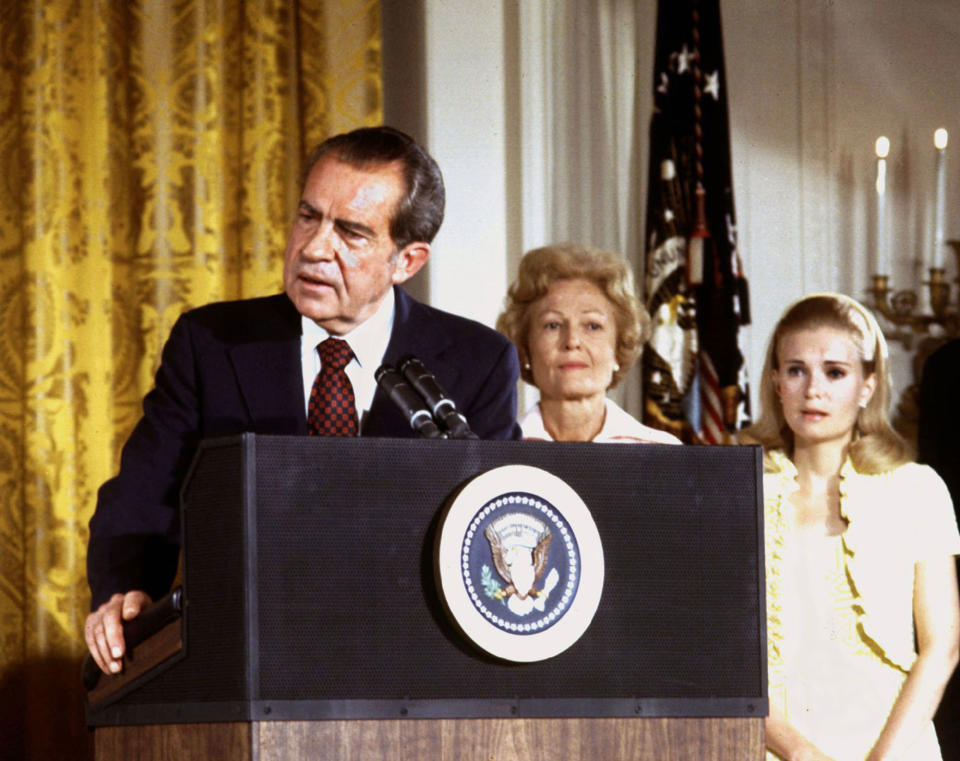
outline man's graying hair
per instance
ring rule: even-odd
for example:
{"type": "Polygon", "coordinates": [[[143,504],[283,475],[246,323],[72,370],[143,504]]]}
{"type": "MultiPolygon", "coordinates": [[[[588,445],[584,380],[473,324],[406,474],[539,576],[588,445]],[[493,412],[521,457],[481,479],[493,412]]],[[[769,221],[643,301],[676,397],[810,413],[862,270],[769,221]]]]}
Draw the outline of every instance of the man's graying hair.
{"type": "Polygon", "coordinates": [[[382,126],[358,129],[328,138],[315,149],[310,157],[304,177],[306,178],[318,160],[328,155],[359,169],[398,161],[402,162],[405,185],[405,192],[393,213],[390,223],[391,237],[398,250],[415,241],[431,243],[444,218],[445,192],[441,171],[433,158],[408,135],[391,127],[382,126]]]}

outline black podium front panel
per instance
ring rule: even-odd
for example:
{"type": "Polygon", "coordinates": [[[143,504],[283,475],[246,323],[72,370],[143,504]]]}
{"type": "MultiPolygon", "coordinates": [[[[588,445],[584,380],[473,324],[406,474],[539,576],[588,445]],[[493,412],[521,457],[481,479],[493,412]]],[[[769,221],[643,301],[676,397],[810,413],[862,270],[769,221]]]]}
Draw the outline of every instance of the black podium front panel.
{"type": "Polygon", "coordinates": [[[752,447],[693,447],[465,441],[344,440],[246,435],[202,444],[184,492],[185,658],[87,718],[92,724],[279,719],[534,716],[760,716],[766,713],[766,690],[760,451],[752,447]],[[435,579],[434,544],[445,506],[472,477],[504,464],[530,464],[559,476],[584,499],[596,523],[603,546],[605,574],[601,603],[586,633],[571,648],[545,661],[519,664],[500,661],[475,648],[447,617],[435,579]]]}

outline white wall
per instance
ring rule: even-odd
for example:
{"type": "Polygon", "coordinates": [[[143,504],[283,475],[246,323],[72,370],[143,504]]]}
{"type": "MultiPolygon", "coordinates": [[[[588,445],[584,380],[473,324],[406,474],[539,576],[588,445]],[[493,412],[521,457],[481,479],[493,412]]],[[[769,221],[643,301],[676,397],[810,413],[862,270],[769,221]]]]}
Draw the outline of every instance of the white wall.
{"type": "MultiPolygon", "coordinates": [[[[745,351],[754,375],[759,372],[770,327],[786,304],[806,292],[837,289],[868,301],[869,276],[875,272],[876,221],[874,141],[881,133],[891,139],[886,232],[895,288],[915,287],[925,276],[932,249],[934,166],[933,131],[945,125],[960,148],[960,16],[955,0],[922,0],[910,3],[887,0],[756,2],[723,2],[735,186],[741,249],[752,289],[754,326],[745,332],[745,351]]],[[[911,353],[897,340],[891,346],[895,386],[899,392],[912,381],[911,353]]],[[[960,162],[950,163],[947,237],[960,237],[957,221],[948,214],[960,195],[960,162]]],[[[948,257],[948,278],[956,277],[956,263],[948,257]]]]}
{"type": "Polygon", "coordinates": [[[508,183],[507,88],[509,59],[517,54],[506,49],[505,3],[492,0],[476,3],[463,2],[386,0],[383,4],[385,95],[385,121],[411,132],[427,147],[442,169],[447,192],[445,221],[434,242],[430,262],[411,290],[437,307],[493,325],[508,284],[508,183]]]}
{"type": "MultiPolygon", "coordinates": [[[[643,219],[656,0],[492,0],[480,4],[469,0],[384,1],[386,118],[423,135],[445,172],[451,205],[422,294],[439,306],[492,323],[522,250],[551,240],[572,239],[619,250],[636,262],[643,219]]],[[[911,286],[920,278],[932,247],[933,130],[940,125],[951,131],[954,153],[960,144],[960,18],[955,0],[843,0],[726,0],[722,3],[739,244],[751,290],[754,325],[742,332],[742,347],[756,388],[769,329],[787,303],[812,290],[841,290],[864,300],[875,246],[874,141],[882,133],[891,139],[888,230],[895,288],[911,286]]],[[[960,238],[960,224],[950,213],[960,196],[960,157],[949,161],[947,238],[960,238]]],[[[896,385],[901,388],[910,380],[909,354],[894,344],[896,385]]],[[[639,396],[623,394],[634,412],[639,396]]],[[[956,265],[948,258],[948,278],[956,277],[956,265]]]]}

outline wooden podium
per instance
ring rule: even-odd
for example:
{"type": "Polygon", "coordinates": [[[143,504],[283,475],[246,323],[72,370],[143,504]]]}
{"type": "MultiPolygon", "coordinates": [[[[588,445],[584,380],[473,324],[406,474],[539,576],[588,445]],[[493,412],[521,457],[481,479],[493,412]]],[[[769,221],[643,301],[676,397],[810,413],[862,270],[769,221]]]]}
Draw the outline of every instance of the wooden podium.
{"type": "Polygon", "coordinates": [[[102,677],[90,694],[87,723],[94,728],[97,761],[120,759],[456,759],[464,761],[761,759],[767,707],[760,454],[758,448],[645,446],[471,441],[339,440],[245,435],[202,443],[183,491],[183,616],[130,651],[121,677],[102,677]],[[437,587],[434,556],[438,526],[451,499],[475,476],[508,463],[538,467],[563,479],[587,503],[601,537],[605,572],[601,604],[583,637],[557,656],[530,664],[501,661],[476,648],[449,618],[437,587]]]}

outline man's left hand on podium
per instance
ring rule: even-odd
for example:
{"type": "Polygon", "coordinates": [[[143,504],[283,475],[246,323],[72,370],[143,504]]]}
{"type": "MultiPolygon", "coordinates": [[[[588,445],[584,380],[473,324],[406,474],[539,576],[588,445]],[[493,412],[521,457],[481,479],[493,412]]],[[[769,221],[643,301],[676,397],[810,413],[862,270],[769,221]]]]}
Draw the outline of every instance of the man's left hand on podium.
{"type": "Polygon", "coordinates": [[[84,629],[85,639],[93,659],[104,673],[119,673],[122,667],[122,659],[126,649],[123,632],[122,622],[134,619],[153,601],[144,591],[134,590],[125,594],[117,593],[87,617],[84,629]]]}

